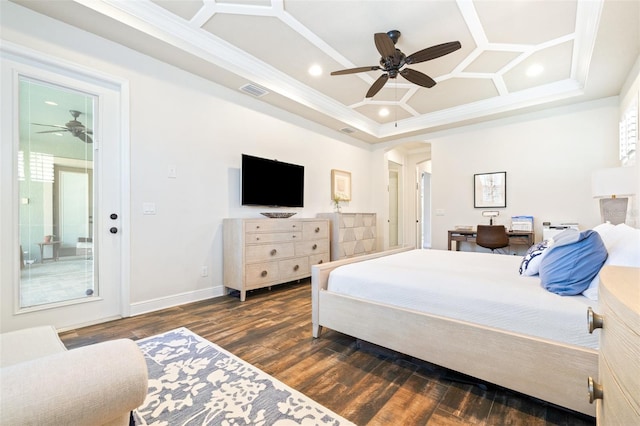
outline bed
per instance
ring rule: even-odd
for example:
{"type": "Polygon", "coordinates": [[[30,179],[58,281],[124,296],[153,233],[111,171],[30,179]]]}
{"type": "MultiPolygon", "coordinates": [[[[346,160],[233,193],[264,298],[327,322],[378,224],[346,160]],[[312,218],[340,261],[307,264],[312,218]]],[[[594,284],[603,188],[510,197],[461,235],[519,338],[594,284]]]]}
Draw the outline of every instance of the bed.
{"type": "Polygon", "coordinates": [[[525,277],[517,273],[522,257],[438,250],[400,249],[313,266],[312,271],[312,310],[313,336],[317,338],[324,327],[511,389],[595,417],[595,406],[589,403],[587,393],[587,377],[598,377],[598,333],[589,334],[587,328],[587,307],[597,308],[597,302],[581,295],[566,297],[551,293],[541,287],[538,276],[525,277]],[[426,293],[416,290],[425,282],[434,283],[426,293]]]}

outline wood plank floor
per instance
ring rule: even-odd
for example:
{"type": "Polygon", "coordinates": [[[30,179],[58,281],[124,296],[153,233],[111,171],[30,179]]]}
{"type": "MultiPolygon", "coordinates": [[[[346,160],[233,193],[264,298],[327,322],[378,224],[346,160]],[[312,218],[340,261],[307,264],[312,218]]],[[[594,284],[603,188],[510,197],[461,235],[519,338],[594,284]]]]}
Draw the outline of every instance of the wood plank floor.
{"type": "Polygon", "coordinates": [[[431,364],[387,350],[325,328],[320,339],[311,338],[311,290],[309,280],[296,284],[287,284],[250,293],[244,303],[238,297],[227,296],[61,333],[61,337],[68,349],[117,338],[140,339],[183,326],[226,349],[358,425],[560,425],[575,426],[596,424],[593,418],[561,409],[523,395],[489,384],[484,389],[474,384],[464,383],[465,377],[431,364]]]}

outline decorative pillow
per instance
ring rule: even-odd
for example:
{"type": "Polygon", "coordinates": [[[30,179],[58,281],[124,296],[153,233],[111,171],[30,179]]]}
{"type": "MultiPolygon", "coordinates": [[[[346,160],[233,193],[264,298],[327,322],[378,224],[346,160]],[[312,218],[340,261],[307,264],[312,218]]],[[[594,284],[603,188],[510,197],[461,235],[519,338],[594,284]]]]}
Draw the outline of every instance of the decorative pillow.
{"type": "Polygon", "coordinates": [[[575,231],[571,234],[564,232],[556,236],[554,245],[550,247],[541,262],[539,273],[542,286],[549,291],[561,295],[578,295],[588,288],[591,282],[598,273],[607,258],[607,251],[599,233],[591,230],[581,232],[575,231]]]}
{"type": "Polygon", "coordinates": [[[530,247],[527,251],[521,262],[519,270],[520,275],[529,276],[537,275],[539,271],[539,267],[542,259],[548,248],[553,244],[554,239],[549,239],[541,242],[530,247]]]}
{"type": "MultiPolygon", "coordinates": [[[[604,264],[605,265],[640,267],[640,229],[636,229],[624,224],[615,225],[611,225],[611,230],[606,234],[611,236],[610,241],[612,241],[608,247],[605,239],[605,245],[608,251],[608,257],[604,264]]],[[[581,294],[592,300],[598,300],[599,273],[591,282],[588,288],[581,294]]]]}

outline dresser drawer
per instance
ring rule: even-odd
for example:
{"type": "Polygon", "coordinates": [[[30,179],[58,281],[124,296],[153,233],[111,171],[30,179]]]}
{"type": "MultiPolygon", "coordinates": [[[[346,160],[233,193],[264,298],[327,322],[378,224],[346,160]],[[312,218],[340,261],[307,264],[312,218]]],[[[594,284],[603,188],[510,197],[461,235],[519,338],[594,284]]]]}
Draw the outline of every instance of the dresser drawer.
{"type": "Polygon", "coordinates": [[[329,237],[329,222],[322,220],[323,221],[303,222],[303,237],[305,240],[325,238],[329,237]]]}
{"type": "Polygon", "coordinates": [[[295,256],[295,247],[294,243],[273,243],[275,244],[252,245],[247,245],[245,248],[245,255],[246,263],[262,262],[271,260],[275,260],[295,256]]]}
{"type": "Polygon", "coordinates": [[[330,260],[330,253],[326,252],[321,254],[311,255],[309,257],[309,265],[311,266],[323,263],[329,262],[330,260]]]}
{"type": "Polygon", "coordinates": [[[283,281],[290,281],[295,279],[301,276],[308,276],[310,273],[310,269],[308,257],[304,256],[306,257],[302,257],[285,260],[279,262],[279,272],[280,276],[279,278],[283,281]]]}
{"type": "Polygon", "coordinates": [[[318,254],[320,253],[329,252],[329,245],[328,240],[314,240],[299,242],[295,244],[295,252],[297,256],[306,255],[318,254]]]}
{"type": "Polygon", "coordinates": [[[286,219],[261,219],[259,220],[245,221],[245,232],[249,233],[262,232],[268,233],[269,232],[302,231],[302,224],[298,221],[286,219]]]}
{"type": "Polygon", "coordinates": [[[597,403],[603,408],[598,412],[598,425],[637,425],[640,418],[640,413],[634,405],[629,399],[629,395],[618,386],[615,373],[611,369],[610,365],[606,359],[600,361],[599,366],[600,379],[603,384],[603,399],[597,403]]]}
{"type": "Polygon", "coordinates": [[[247,245],[256,244],[271,243],[275,242],[302,241],[302,232],[290,231],[292,232],[282,232],[260,233],[247,233],[245,242],[247,245]]]}
{"type": "Polygon", "coordinates": [[[279,266],[278,262],[265,262],[263,263],[258,263],[247,265],[245,267],[245,288],[248,289],[260,288],[270,284],[271,283],[277,281],[279,274],[279,266]]]}
{"type": "MultiPolygon", "coordinates": [[[[608,364],[616,366],[614,374],[615,381],[626,394],[640,396],[640,335],[633,331],[625,321],[605,303],[601,305],[604,315],[604,328],[601,338],[601,355],[608,364]]],[[[640,413],[640,397],[631,402],[636,411],[640,413]]]]}

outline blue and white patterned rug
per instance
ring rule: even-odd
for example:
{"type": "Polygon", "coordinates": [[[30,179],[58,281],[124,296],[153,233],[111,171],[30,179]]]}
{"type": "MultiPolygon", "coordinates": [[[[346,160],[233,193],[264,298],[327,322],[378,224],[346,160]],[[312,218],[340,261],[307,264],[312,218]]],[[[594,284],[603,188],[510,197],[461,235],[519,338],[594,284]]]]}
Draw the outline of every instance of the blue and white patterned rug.
{"type": "Polygon", "coordinates": [[[149,388],[146,400],[135,412],[136,425],[162,426],[197,425],[276,425],[280,426],[299,425],[351,425],[353,424],[260,370],[185,328],[180,328],[166,333],[136,341],[145,356],[149,371],[149,388]]]}

